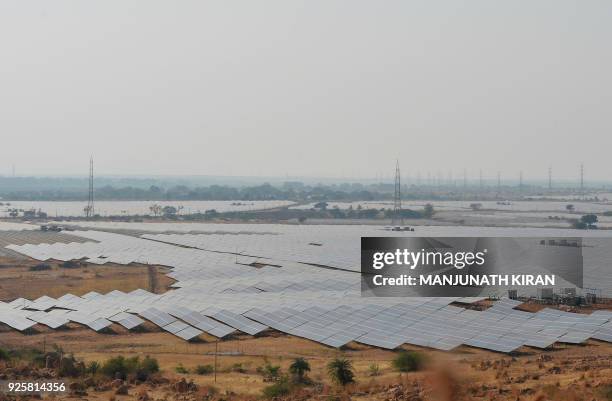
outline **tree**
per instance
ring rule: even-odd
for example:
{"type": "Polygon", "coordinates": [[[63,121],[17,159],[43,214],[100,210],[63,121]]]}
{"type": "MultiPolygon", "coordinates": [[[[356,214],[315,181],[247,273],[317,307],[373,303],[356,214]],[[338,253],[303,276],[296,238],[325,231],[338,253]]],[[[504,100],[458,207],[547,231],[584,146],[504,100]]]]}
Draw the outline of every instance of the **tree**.
{"type": "Polygon", "coordinates": [[[328,203],[326,202],[318,202],[312,207],[315,209],[326,210],[328,206],[328,203]]]}
{"type": "Polygon", "coordinates": [[[596,228],[596,223],[598,222],[598,218],[596,215],[592,214],[586,214],[588,215],[583,215],[580,220],[583,223],[588,227],[586,228],[596,228]]]}
{"type": "Polygon", "coordinates": [[[354,382],[354,374],[352,364],[349,360],[342,358],[336,358],[328,364],[328,374],[334,382],[343,386],[354,382]]]}
{"type": "Polygon", "coordinates": [[[154,204],[150,206],[149,209],[154,215],[154,216],[158,216],[162,214],[162,210],[163,210],[162,206],[158,204],[154,204]]]}
{"type": "Polygon", "coordinates": [[[305,359],[300,357],[295,359],[289,368],[290,373],[293,374],[297,382],[303,382],[306,372],[310,371],[310,365],[305,359]]]}
{"type": "Polygon", "coordinates": [[[481,209],[482,208],[482,204],[480,203],[473,203],[471,204],[470,205],[471,209],[475,211],[477,211],[481,209]]]}
{"type": "Polygon", "coordinates": [[[166,206],[162,209],[164,217],[175,217],[178,211],[176,207],[170,206],[166,206]]]}
{"type": "Polygon", "coordinates": [[[414,352],[401,351],[393,361],[393,367],[401,372],[406,372],[415,371],[419,370],[422,364],[422,359],[421,355],[414,352]]]}
{"type": "Polygon", "coordinates": [[[431,218],[434,214],[435,213],[434,208],[432,204],[429,203],[425,205],[424,208],[423,214],[425,218],[431,218]]]}

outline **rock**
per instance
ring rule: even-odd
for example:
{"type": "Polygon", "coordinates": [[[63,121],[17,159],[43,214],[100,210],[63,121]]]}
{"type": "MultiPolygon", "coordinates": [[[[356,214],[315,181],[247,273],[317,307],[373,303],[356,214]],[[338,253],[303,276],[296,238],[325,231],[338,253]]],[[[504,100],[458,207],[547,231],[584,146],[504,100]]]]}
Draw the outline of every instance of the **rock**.
{"type": "Polygon", "coordinates": [[[186,378],[182,378],[182,379],[174,384],[174,389],[176,392],[183,393],[187,392],[189,388],[188,384],[185,379],[186,378]]]}
{"type": "Polygon", "coordinates": [[[197,391],[198,387],[192,380],[188,382],[184,379],[186,378],[180,378],[182,379],[178,381],[173,384],[172,387],[175,392],[182,393],[193,392],[197,391]]]}
{"type": "Polygon", "coordinates": [[[150,399],[150,398],[146,390],[145,389],[141,389],[138,393],[137,398],[138,401],[149,401],[150,399]]]}
{"type": "Polygon", "coordinates": [[[118,395],[128,395],[128,386],[124,384],[122,384],[116,389],[115,394],[118,395]]]}
{"type": "Polygon", "coordinates": [[[116,388],[117,388],[123,385],[123,380],[120,379],[116,379],[111,382],[111,387],[116,388]]]}

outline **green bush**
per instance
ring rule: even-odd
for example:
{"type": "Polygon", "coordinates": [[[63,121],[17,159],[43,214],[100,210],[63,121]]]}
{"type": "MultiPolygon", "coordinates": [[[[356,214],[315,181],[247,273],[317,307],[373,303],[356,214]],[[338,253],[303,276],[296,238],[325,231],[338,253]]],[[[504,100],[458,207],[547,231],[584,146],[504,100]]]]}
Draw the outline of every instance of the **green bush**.
{"type": "Polygon", "coordinates": [[[180,362],[179,365],[176,367],[175,368],[176,373],[183,374],[188,374],[189,372],[189,370],[184,367],[180,362]]]}
{"type": "Polygon", "coordinates": [[[369,376],[380,376],[381,374],[380,368],[378,364],[372,364],[370,365],[369,366],[369,376]]]}
{"type": "Polygon", "coordinates": [[[122,356],[118,356],[109,359],[102,365],[101,372],[106,376],[113,378],[119,378],[125,380],[129,374],[135,374],[138,380],[143,381],[147,379],[150,374],[155,373],[159,371],[158,361],[147,356],[141,361],[137,356],[129,358],[126,358],[122,356]]]}
{"type": "Polygon", "coordinates": [[[99,362],[95,361],[91,361],[87,366],[86,368],[86,372],[90,374],[95,375],[99,371],[101,366],[100,366],[99,362]]]}
{"type": "Polygon", "coordinates": [[[159,372],[159,365],[157,360],[148,356],[146,356],[143,360],[139,362],[136,373],[137,380],[141,381],[145,381],[153,374],[159,372]]]}
{"type": "Polygon", "coordinates": [[[421,355],[415,352],[401,351],[393,361],[393,367],[401,372],[408,372],[415,371],[419,370],[422,366],[423,361],[421,355]]]}
{"type": "Polygon", "coordinates": [[[198,365],[195,369],[195,373],[199,375],[205,375],[212,374],[214,371],[214,369],[212,365],[198,365]]]}
{"type": "Polygon", "coordinates": [[[119,356],[108,359],[103,365],[101,370],[103,374],[109,377],[113,378],[117,377],[118,378],[125,379],[128,373],[128,369],[126,365],[126,359],[122,356],[119,356]]]}
{"type": "Polygon", "coordinates": [[[69,260],[68,261],[64,261],[61,265],[61,267],[66,268],[79,268],[80,266],[80,265],[77,261],[69,260]]]}
{"type": "Polygon", "coordinates": [[[289,394],[292,390],[292,386],[290,382],[286,376],[283,376],[279,381],[273,384],[268,386],[263,389],[263,396],[266,398],[275,398],[284,396],[289,394]]]}
{"type": "Polygon", "coordinates": [[[234,363],[230,369],[232,372],[241,373],[246,373],[247,370],[243,366],[241,363],[234,363]]]}
{"type": "Polygon", "coordinates": [[[40,271],[51,270],[51,266],[49,264],[43,263],[41,263],[34,266],[32,266],[28,269],[31,271],[40,271]]]}
{"type": "Polygon", "coordinates": [[[0,360],[2,360],[7,361],[11,359],[9,353],[9,352],[4,349],[0,348],[0,360]]]}
{"type": "Polygon", "coordinates": [[[275,381],[279,379],[280,373],[280,366],[274,366],[267,362],[266,363],[263,367],[264,368],[258,368],[257,371],[263,375],[264,381],[275,381]]]}

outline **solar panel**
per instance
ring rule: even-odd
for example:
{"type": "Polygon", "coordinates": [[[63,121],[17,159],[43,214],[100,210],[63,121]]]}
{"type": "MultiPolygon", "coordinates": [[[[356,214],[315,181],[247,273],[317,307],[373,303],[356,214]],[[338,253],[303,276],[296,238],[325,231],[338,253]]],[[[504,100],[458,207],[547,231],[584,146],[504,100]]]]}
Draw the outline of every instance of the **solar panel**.
{"type": "Polygon", "coordinates": [[[257,334],[269,328],[266,326],[251,320],[241,315],[236,314],[226,310],[222,310],[218,312],[211,315],[211,317],[239,330],[248,334],[253,335],[257,334]]]}
{"type": "Polygon", "coordinates": [[[142,317],[150,321],[158,326],[163,328],[163,327],[168,325],[178,320],[167,313],[155,308],[149,308],[139,313],[142,317]]]}
{"type": "Polygon", "coordinates": [[[210,318],[198,312],[182,307],[170,308],[170,313],[178,318],[203,331],[220,338],[225,337],[236,330],[233,328],[210,318]]]}
{"type": "Polygon", "coordinates": [[[37,322],[45,325],[53,329],[56,329],[68,323],[69,320],[62,316],[54,315],[40,311],[32,314],[28,315],[28,319],[33,320],[37,322]]]}
{"type": "Polygon", "coordinates": [[[19,331],[23,331],[35,325],[35,322],[24,317],[18,315],[5,312],[1,312],[0,315],[0,322],[1,322],[19,331]]]}
{"type": "Polygon", "coordinates": [[[86,325],[95,331],[99,331],[110,326],[112,322],[108,320],[103,318],[98,318],[100,319],[95,319],[95,320],[88,323],[86,323],[86,325]]]}
{"type": "Polygon", "coordinates": [[[181,321],[177,320],[163,327],[164,330],[174,334],[180,331],[189,327],[191,327],[189,325],[181,321]]]}
{"type": "Polygon", "coordinates": [[[467,310],[450,304],[478,301],[481,297],[459,298],[420,297],[399,299],[361,298],[359,276],[359,238],[365,234],[380,235],[380,228],[362,227],[220,225],[93,222],[78,222],[74,225],[105,226],[109,231],[88,230],[72,232],[90,242],[84,243],[10,246],[13,250],[40,259],[54,258],[59,260],[86,259],[94,263],[147,263],[172,267],[168,276],[176,280],[172,290],[162,294],[155,294],[141,289],[130,292],[112,291],[104,295],[93,291],[80,297],[70,294],[58,298],[44,297],[31,301],[22,298],[7,304],[0,303],[0,316],[8,309],[14,314],[4,318],[21,328],[38,322],[53,327],[70,320],[97,328],[106,325],[105,318],[129,329],[145,322],[140,316],[184,339],[194,338],[202,331],[223,338],[236,330],[255,335],[269,328],[316,341],[334,347],[340,347],[351,341],[391,349],[405,343],[445,350],[464,344],[501,352],[510,352],[524,345],[545,348],[557,341],[576,343],[592,338],[608,341],[612,338],[612,312],[598,311],[588,315],[565,312],[547,308],[535,314],[514,309],[521,302],[502,298],[485,311],[467,310]],[[142,238],[110,232],[118,227],[133,227],[135,223],[143,233],[142,238]],[[269,262],[281,267],[253,267],[244,265],[256,261],[269,262]],[[314,265],[324,265],[340,269],[323,269],[314,265]],[[238,256],[221,252],[240,253],[238,256]]]}
{"type": "Polygon", "coordinates": [[[129,330],[133,329],[139,326],[145,322],[137,316],[124,312],[119,313],[119,314],[109,317],[109,321],[110,320],[119,324],[125,328],[129,330]]]}
{"type": "Polygon", "coordinates": [[[175,333],[174,334],[179,337],[187,341],[195,339],[203,333],[204,332],[200,330],[193,327],[188,327],[175,333]]]}

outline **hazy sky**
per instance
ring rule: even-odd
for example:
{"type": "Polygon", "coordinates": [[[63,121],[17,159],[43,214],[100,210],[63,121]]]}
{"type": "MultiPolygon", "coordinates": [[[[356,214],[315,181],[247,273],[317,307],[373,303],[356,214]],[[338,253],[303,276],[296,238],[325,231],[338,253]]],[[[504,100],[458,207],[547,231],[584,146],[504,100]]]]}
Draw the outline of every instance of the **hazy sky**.
{"type": "Polygon", "coordinates": [[[392,174],[397,156],[406,175],[434,173],[461,175],[465,167],[473,177],[481,167],[486,175],[517,176],[521,168],[527,177],[544,177],[550,164],[556,177],[577,177],[579,163],[584,160],[588,178],[612,179],[612,2],[606,0],[466,1],[289,1],[156,1],[152,0],[44,1],[4,0],[0,4],[0,174],[9,174],[14,163],[18,174],[87,174],[89,154],[93,154],[99,174],[289,175],[294,176],[363,177],[392,174]]]}

